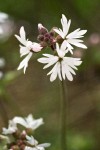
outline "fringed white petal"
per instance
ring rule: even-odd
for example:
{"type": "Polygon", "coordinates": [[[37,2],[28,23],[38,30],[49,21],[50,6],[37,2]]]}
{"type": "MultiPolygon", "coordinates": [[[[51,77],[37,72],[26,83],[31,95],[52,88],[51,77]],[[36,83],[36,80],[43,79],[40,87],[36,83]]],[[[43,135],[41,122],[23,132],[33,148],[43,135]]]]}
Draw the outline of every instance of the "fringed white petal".
{"type": "Polygon", "coordinates": [[[17,124],[19,124],[27,128],[28,128],[26,121],[25,122],[24,118],[20,117],[16,117],[12,120],[17,124]]]}
{"type": "Polygon", "coordinates": [[[23,46],[20,46],[20,53],[21,57],[29,53],[30,52],[28,48],[23,46]]]}
{"type": "Polygon", "coordinates": [[[64,39],[64,34],[62,30],[60,29],[52,29],[58,34],[64,39]]]}
{"type": "Polygon", "coordinates": [[[56,79],[58,70],[57,71],[58,63],[56,63],[52,69],[47,75],[50,75],[51,73],[50,80],[51,82],[55,80],[56,79]]]}
{"type": "Polygon", "coordinates": [[[64,35],[65,37],[68,33],[70,27],[71,21],[72,20],[67,21],[67,19],[65,15],[63,13],[62,15],[61,22],[63,30],[64,35]]]}
{"type": "Polygon", "coordinates": [[[20,29],[20,35],[21,39],[22,39],[26,41],[26,35],[23,25],[20,29]]]}
{"type": "Polygon", "coordinates": [[[32,52],[30,52],[24,59],[24,61],[23,59],[19,66],[17,70],[19,70],[23,68],[24,68],[24,75],[26,70],[26,69],[28,66],[28,62],[29,60],[32,56],[32,52]]]}
{"type": "Polygon", "coordinates": [[[53,56],[55,57],[50,59],[49,60],[48,64],[43,67],[43,69],[45,69],[51,66],[57,62],[59,58],[57,56],[53,56]]]}

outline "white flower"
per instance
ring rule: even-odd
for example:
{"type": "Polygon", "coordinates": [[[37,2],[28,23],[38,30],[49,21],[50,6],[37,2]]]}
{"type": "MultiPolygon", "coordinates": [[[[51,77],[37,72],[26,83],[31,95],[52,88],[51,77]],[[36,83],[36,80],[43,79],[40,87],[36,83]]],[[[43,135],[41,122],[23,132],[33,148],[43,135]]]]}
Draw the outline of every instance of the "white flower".
{"type": "Polygon", "coordinates": [[[6,135],[9,134],[11,134],[17,131],[17,127],[15,122],[12,120],[9,121],[8,129],[4,128],[3,127],[3,132],[2,133],[6,135]]]}
{"type": "Polygon", "coordinates": [[[33,130],[37,129],[39,126],[43,124],[43,119],[42,118],[38,119],[34,119],[32,116],[32,114],[29,114],[28,117],[24,118],[20,117],[16,117],[12,120],[17,124],[19,124],[27,128],[31,128],[33,130]]]}
{"type": "Polygon", "coordinates": [[[53,65],[54,65],[53,69],[46,75],[50,75],[51,73],[50,80],[51,82],[55,80],[57,77],[58,76],[60,80],[64,79],[64,81],[66,76],[69,81],[70,81],[74,80],[73,79],[72,73],[74,75],[76,74],[74,70],[75,69],[77,70],[76,66],[78,66],[83,62],[79,60],[81,59],[79,58],[65,57],[65,55],[68,51],[68,49],[66,47],[66,41],[64,41],[61,46],[60,48],[57,42],[56,45],[56,49],[58,56],[56,56],[48,54],[42,54],[46,57],[40,58],[38,60],[39,62],[44,64],[48,64],[46,65],[45,65],[43,69],[45,69],[53,65]]]}
{"type": "Polygon", "coordinates": [[[31,136],[32,137],[26,136],[27,142],[27,143],[31,145],[32,147],[27,146],[26,145],[25,150],[45,150],[45,148],[50,146],[50,143],[38,144],[38,141],[33,138],[35,137],[31,136]]]}
{"type": "Polygon", "coordinates": [[[83,37],[83,35],[88,31],[86,30],[80,30],[80,28],[77,29],[69,34],[68,34],[71,22],[71,20],[67,21],[67,17],[66,19],[65,15],[62,14],[61,22],[62,26],[62,29],[58,28],[60,29],[56,29],[55,27],[54,31],[59,34],[62,38],[66,40],[66,45],[68,49],[71,53],[72,55],[73,53],[72,49],[73,49],[72,45],[85,49],[87,48],[82,42],[84,41],[82,40],[78,39],[83,37]]]}
{"type": "Polygon", "coordinates": [[[26,39],[26,34],[23,26],[22,28],[21,26],[20,31],[20,36],[16,35],[15,36],[19,41],[22,45],[20,45],[20,57],[25,56],[23,55],[27,55],[24,59],[20,64],[18,68],[19,71],[20,69],[24,68],[24,74],[26,70],[26,69],[28,66],[28,62],[30,59],[33,53],[33,52],[37,52],[41,51],[42,48],[40,44],[33,42],[27,40],[29,39],[26,39]]]}

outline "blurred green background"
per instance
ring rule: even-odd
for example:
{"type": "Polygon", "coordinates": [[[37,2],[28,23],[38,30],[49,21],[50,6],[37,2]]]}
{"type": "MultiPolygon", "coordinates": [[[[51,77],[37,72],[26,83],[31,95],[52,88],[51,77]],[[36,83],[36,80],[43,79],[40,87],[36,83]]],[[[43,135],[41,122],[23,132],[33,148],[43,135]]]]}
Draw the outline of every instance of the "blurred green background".
{"type": "Polygon", "coordinates": [[[60,102],[60,91],[58,79],[51,84],[46,74],[48,70],[42,70],[43,65],[37,63],[37,59],[41,55],[34,55],[29,63],[29,66],[27,70],[25,75],[21,72],[16,70],[21,60],[19,54],[19,42],[15,39],[14,34],[18,34],[21,26],[24,26],[28,37],[31,41],[36,41],[38,32],[37,28],[37,24],[41,23],[50,30],[54,26],[60,27],[60,20],[62,13],[66,15],[67,18],[72,20],[70,32],[77,28],[81,27],[81,29],[87,29],[88,31],[84,39],[85,43],[88,47],[88,50],[75,49],[74,56],[78,57],[82,56],[83,63],[79,69],[75,77],[73,82],[65,81],[66,82],[69,100],[68,105],[69,112],[68,116],[69,122],[68,138],[69,150],[100,150],[100,0],[46,0],[47,1],[39,0],[0,0],[0,11],[6,13],[10,16],[3,26],[5,31],[5,35],[0,37],[0,57],[4,58],[6,63],[5,67],[1,69],[4,74],[3,78],[0,81],[0,125],[1,131],[3,126],[7,126],[7,121],[17,115],[26,116],[31,112],[35,118],[40,117],[44,117],[45,124],[36,131],[35,136],[40,142],[49,142],[52,144],[49,150],[60,150],[60,102]]]}

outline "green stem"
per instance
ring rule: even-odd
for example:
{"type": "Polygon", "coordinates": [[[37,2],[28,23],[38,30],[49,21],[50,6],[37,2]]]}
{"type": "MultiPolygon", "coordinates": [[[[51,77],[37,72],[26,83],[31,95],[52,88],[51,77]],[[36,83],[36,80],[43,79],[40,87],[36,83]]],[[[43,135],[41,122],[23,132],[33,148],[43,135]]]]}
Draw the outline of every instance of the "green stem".
{"type": "Polygon", "coordinates": [[[64,80],[62,80],[61,85],[62,90],[62,94],[61,109],[61,146],[62,150],[67,150],[67,138],[66,140],[67,132],[67,123],[68,125],[67,120],[67,110],[66,112],[67,109],[66,108],[68,99],[66,99],[66,91],[64,90],[66,90],[64,82],[64,80]]]}

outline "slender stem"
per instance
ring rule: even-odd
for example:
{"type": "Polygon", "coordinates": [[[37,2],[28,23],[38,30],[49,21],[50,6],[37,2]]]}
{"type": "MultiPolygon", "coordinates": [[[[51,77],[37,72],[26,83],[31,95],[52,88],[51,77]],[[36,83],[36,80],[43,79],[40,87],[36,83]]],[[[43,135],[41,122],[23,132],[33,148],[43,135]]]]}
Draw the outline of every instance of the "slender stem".
{"type": "Polygon", "coordinates": [[[62,90],[62,94],[61,109],[61,146],[62,150],[67,150],[67,138],[66,140],[67,132],[67,123],[68,125],[67,120],[67,112],[68,110],[66,108],[68,99],[66,99],[66,91],[64,90],[66,90],[64,82],[64,80],[62,80],[61,85],[62,90]]]}

